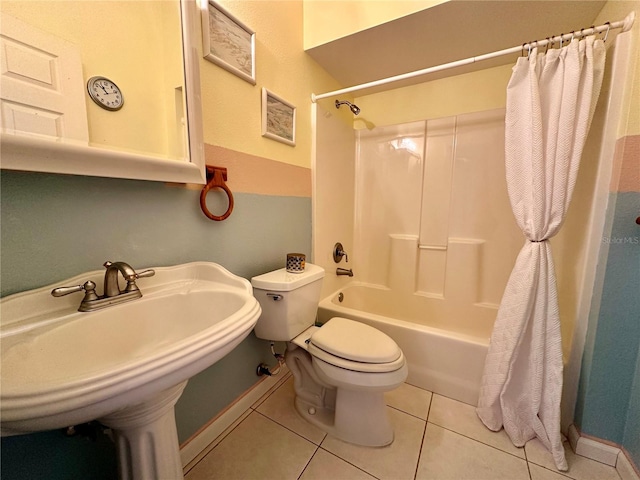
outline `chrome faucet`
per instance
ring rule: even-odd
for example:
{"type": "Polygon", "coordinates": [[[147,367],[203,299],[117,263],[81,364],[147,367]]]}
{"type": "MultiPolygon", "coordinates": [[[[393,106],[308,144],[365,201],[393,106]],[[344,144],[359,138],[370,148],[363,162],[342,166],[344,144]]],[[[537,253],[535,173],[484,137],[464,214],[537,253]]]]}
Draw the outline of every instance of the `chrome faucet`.
{"type": "Polygon", "coordinates": [[[341,276],[346,276],[353,277],[354,273],[353,273],[352,269],[337,268],[336,271],[336,275],[341,276]]]}
{"type": "Polygon", "coordinates": [[[156,272],[151,269],[136,273],[134,269],[129,265],[123,262],[114,262],[106,261],[103,266],[106,268],[104,280],[104,296],[98,296],[95,291],[96,285],[93,281],[88,281],[81,285],[69,287],[60,287],[53,289],[51,293],[53,297],[58,297],[72,293],[84,291],[85,295],[77,311],[87,312],[107,307],[113,305],[140,298],[142,294],[136,283],[137,278],[152,277],[156,272]],[[121,291],[118,284],[118,275],[119,271],[127,282],[125,289],[121,291]]]}

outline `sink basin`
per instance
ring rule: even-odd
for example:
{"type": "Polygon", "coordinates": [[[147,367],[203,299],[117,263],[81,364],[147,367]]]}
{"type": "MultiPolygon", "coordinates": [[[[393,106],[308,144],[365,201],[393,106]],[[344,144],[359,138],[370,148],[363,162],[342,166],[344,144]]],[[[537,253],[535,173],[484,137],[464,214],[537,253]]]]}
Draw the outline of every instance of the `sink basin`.
{"type": "Polygon", "coordinates": [[[78,285],[89,279],[102,286],[104,271],[90,272],[50,286],[10,296],[0,301],[0,349],[1,353],[0,428],[3,436],[65,427],[98,419],[108,419],[114,412],[154,401],[155,397],[174,388],[171,411],[187,380],[227,354],[251,332],[261,312],[248,281],[236,276],[217,264],[205,262],[198,262],[171,267],[155,268],[156,276],[138,280],[142,298],[89,313],[76,312],[83,294],[54,298],[50,294],[53,287],[61,285],[78,285]]]}

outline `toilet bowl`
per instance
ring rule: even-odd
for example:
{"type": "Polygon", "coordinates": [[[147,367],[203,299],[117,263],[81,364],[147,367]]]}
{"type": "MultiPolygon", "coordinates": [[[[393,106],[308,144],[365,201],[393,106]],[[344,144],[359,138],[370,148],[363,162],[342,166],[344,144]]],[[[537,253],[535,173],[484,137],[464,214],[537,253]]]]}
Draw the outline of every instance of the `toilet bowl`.
{"type": "Polygon", "coordinates": [[[254,295],[261,304],[262,314],[255,328],[256,335],[263,339],[288,341],[285,360],[294,377],[295,408],[303,418],[339,439],[359,445],[377,447],[388,445],[393,441],[394,436],[383,394],[405,382],[408,372],[404,355],[396,343],[385,334],[370,326],[340,317],[334,317],[320,327],[313,325],[319,300],[321,283],[324,271],[317,266],[308,263],[303,274],[292,274],[283,269],[253,278],[254,295]]]}
{"type": "Polygon", "coordinates": [[[299,414],[309,422],[338,438],[358,445],[378,447],[392,443],[394,436],[383,394],[397,387],[405,381],[408,372],[404,356],[393,340],[372,327],[340,317],[333,317],[322,328],[311,327],[293,340],[285,356],[285,360],[293,374],[296,395],[295,406],[299,414]],[[363,347],[368,343],[372,346],[368,349],[363,347]]]}

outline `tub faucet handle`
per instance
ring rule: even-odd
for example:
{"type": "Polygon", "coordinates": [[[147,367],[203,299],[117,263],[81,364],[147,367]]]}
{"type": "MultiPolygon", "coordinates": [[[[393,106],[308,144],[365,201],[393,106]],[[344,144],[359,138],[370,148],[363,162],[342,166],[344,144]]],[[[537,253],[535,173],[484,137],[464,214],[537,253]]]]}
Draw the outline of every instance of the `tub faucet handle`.
{"type": "Polygon", "coordinates": [[[344,255],[345,261],[348,262],[348,256],[346,252],[344,250],[342,244],[339,242],[334,245],[333,256],[335,263],[339,263],[344,255]]]}

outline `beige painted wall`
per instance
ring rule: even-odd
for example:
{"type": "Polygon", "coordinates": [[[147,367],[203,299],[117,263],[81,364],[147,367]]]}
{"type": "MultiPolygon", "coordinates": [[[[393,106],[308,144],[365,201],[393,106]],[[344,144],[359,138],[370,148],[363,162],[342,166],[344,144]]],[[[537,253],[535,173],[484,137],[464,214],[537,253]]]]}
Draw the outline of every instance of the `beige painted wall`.
{"type": "Polygon", "coordinates": [[[337,39],[437,5],[449,0],[342,0],[338,1],[316,0],[304,0],[304,48],[309,49],[337,39]]]}
{"type": "Polygon", "coordinates": [[[336,89],[342,87],[312,60],[303,50],[303,12],[302,1],[242,0],[221,0],[220,4],[256,33],[256,86],[249,83],[206,60],[201,61],[202,96],[204,108],[204,138],[206,143],[298,166],[311,167],[311,93],[336,89]],[[296,143],[293,147],[261,136],[261,90],[262,86],[297,107],[296,143]]]}
{"type": "MultiPolygon", "coordinates": [[[[458,114],[504,107],[506,103],[506,86],[511,75],[512,64],[509,64],[461,75],[453,76],[408,87],[389,90],[381,93],[356,97],[355,101],[362,110],[360,117],[369,121],[376,125],[387,125],[414,121],[426,118],[438,118],[458,114]]],[[[640,134],[640,55],[640,29],[637,25],[631,30],[634,37],[631,59],[634,65],[630,68],[624,104],[628,106],[628,110],[621,120],[618,136],[640,134]]],[[[596,25],[623,19],[632,11],[636,10],[636,25],[640,20],[640,1],[610,0],[592,23],[596,25]]],[[[608,42],[610,46],[617,32],[612,30],[608,42]]],[[[305,0],[313,4],[315,0],[305,0]]]]}
{"type": "Polygon", "coordinates": [[[362,109],[360,117],[376,125],[388,125],[447,116],[506,107],[506,87],[511,74],[512,65],[505,65],[460,75],[436,80],[407,87],[390,90],[380,93],[356,97],[355,102],[362,109]]]}
{"type": "MultiPolygon", "coordinates": [[[[630,60],[632,64],[628,70],[628,74],[623,102],[626,108],[621,117],[618,129],[618,138],[628,135],[636,135],[640,134],[640,20],[640,1],[636,0],[632,1],[620,0],[609,0],[594,21],[596,25],[603,24],[608,21],[616,21],[624,19],[631,11],[635,11],[636,16],[634,26],[630,32],[632,36],[630,60]]],[[[619,33],[612,30],[610,38],[612,39],[619,33]]],[[[609,46],[613,43],[608,40],[606,45],[609,46]]]]}
{"type": "Polygon", "coordinates": [[[181,40],[179,29],[179,7],[177,1],[100,1],[68,0],[26,1],[3,0],[0,4],[1,11],[27,22],[39,29],[78,45],[82,58],[84,82],[94,75],[106,76],[116,82],[123,92],[125,105],[121,111],[109,112],[95,105],[87,96],[86,101],[90,144],[166,156],[169,148],[167,138],[175,138],[175,131],[169,132],[165,118],[174,105],[174,88],[182,84],[181,40]],[[169,23],[174,25],[173,29],[168,28],[169,23]]]}

